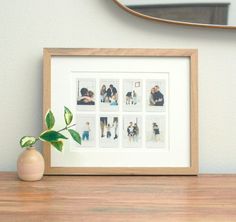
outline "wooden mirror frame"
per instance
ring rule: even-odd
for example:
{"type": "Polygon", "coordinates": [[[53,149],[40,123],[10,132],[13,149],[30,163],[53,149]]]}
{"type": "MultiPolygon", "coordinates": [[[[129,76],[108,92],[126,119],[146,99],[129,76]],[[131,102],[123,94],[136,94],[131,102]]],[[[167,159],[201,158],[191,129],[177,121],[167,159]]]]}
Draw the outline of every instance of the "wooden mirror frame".
{"type": "Polygon", "coordinates": [[[227,29],[236,29],[236,26],[218,25],[213,25],[205,24],[195,23],[183,22],[171,20],[166,19],[158,18],[151,16],[140,13],[129,8],[123,4],[118,0],[113,0],[118,6],[127,12],[133,15],[146,19],[159,22],[173,24],[179,25],[192,26],[199,27],[210,28],[227,29]]]}

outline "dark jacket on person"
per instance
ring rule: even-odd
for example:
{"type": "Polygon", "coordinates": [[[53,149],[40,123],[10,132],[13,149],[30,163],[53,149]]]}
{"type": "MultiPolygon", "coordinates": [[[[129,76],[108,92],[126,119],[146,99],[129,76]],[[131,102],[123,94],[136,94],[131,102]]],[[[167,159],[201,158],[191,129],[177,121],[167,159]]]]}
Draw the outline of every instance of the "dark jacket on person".
{"type": "Polygon", "coordinates": [[[112,92],[111,88],[108,88],[107,91],[107,97],[111,97],[112,96],[112,92]]]}
{"type": "Polygon", "coordinates": [[[128,126],[127,130],[128,136],[132,135],[132,137],[134,133],[134,127],[133,126],[129,126],[128,126]],[[133,130],[131,130],[131,127],[133,128],[133,130]]]}
{"type": "Polygon", "coordinates": [[[115,95],[117,94],[117,90],[114,86],[112,89],[112,94],[115,95]]]}
{"type": "Polygon", "coordinates": [[[155,105],[158,106],[163,106],[164,104],[164,98],[163,94],[159,91],[155,93],[154,96],[155,105]],[[162,101],[157,101],[160,100],[162,101]]]}
{"type": "Polygon", "coordinates": [[[95,102],[93,101],[86,102],[86,99],[82,99],[78,101],[77,100],[77,105],[95,105],[95,102]]]}
{"type": "Polygon", "coordinates": [[[132,92],[127,92],[126,97],[132,97],[132,92]]]}
{"type": "Polygon", "coordinates": [[[160,132],[159,128],[155,128],[154,130],[154,134],[157,135],[161,134],[160,133],[160,132]]]}

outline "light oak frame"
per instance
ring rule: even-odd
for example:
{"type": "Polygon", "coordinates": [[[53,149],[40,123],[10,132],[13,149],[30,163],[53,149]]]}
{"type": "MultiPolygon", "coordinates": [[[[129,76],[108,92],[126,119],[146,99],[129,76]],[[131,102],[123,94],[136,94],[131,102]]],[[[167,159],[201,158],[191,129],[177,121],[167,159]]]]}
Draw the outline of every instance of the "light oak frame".
{"type": "MultiPolygon", "coordinates": [[[[43,152],[45,160],[45,174],[48,175],[197,175],[198,173],[198,80],[197,76],[198,70],[198,53],[196,49],[133,49],[121,48],[117,49],[99,48],[95,49],[87,48],[72,49],[56,48],[44,48],[44,57],[43,100],[43,115],[45,116],[46,112],[51,106],[51,60],[52,56],[91,56],[100,57],[98,56],[118,57],[186,57],[190,59],[190,159],[191,167],[51,167],[51,157],[50,144],[46,143],[43,144],[43,152]]],[[[45,123],[43,128],[46,129],[45,123]]]]}

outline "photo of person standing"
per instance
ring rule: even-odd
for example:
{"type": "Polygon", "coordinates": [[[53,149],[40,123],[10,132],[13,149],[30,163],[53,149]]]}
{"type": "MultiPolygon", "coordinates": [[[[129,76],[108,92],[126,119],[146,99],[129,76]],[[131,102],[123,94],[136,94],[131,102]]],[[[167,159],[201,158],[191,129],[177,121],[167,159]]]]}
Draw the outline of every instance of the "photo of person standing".
{"type": "Polygon", "coordinates": [[[146,122],[145,120],[146,127],[145,125],[146,139],[146,144],[147,148],[162,148],[162,149],[166,148],[166,143],[167,133],[166,128],[167,130],[166,122],[166,118],[164,115],[160,115],[154,114],[156,115],[150,115],[146,116],[146,122]]]}
{"type": "Polygon", "coordinates": [[[101,147],[108,148],[115,148],[119,146],[119,130],[118,117],[116,116],[111,115],[108,115],[104,116],[100,116],[100,131],[99,142],[101,147]]]}
{"type": "Polygon", "coordinates": [[[140,115],[125,115],[123,118],[123,135],[122,140],[123,147],[130,148],[140,148],[142,145],[142,133],[140,133],[140,129],[142,128],[142,116],[140,115]]]}
{"type": "Polygon", "coordinates": [[[77,113],[76,118],[76,130],[80,133],[82,141],[80,145],[78,147],[76,143],[76,148],[80,149],[81,148],[95,148],[96,146],[96,122],[95,115],[91,114],[85,114],[77,113]]]}
{"type": "Polygon", "coordinates": [[[87,123],[85,124],[82,136],[82,140],[86,140],[89,141],[89,135],[90,131],[91,131],[89,122],[85,122],[87,123]]]}
{"type": "Polygon", "coordinates": [[[123,107],[124,111],[131,112],[135,112],[142,111],[143,99],[143,80],[139,79],[129,79],[123,81],[123,94],[122,92],[123,98],[123,107]]]}

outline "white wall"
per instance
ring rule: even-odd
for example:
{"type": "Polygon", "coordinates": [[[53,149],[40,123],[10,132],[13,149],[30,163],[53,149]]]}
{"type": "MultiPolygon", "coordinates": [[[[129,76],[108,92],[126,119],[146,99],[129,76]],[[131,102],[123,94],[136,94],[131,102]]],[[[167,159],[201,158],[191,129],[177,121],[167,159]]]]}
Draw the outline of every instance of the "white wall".
{"type": "Polygon", "coordinates": [[[10,171],[16,169],[16,160],[21,150],[18,144],[18,139],[25,134],[36,135],[41,131],[42,123],[42,47],[101,47],[182,48],[199,48],[199,84],[200,154],[200,173],[236,173],[236,114],[236,30],[219,30],[178,26],[156,23],[133,16],[121,10],[110,0],[26,0],[16,1],[0,0],[1,5],[0,10],[0,113],[1,120],[0,129],[0,170],[10,171]]]}
{"type": "Polygon", "coordinates": [[[133,5],[139,5],[158,4],[171,4],[188,3],[230,3],[228,19],[228,25],[235,25],[236,27],[236,0],[134,0],[119,0],[119,1],[128,6],[133,5]]]}

